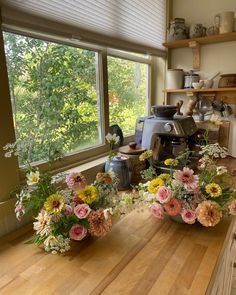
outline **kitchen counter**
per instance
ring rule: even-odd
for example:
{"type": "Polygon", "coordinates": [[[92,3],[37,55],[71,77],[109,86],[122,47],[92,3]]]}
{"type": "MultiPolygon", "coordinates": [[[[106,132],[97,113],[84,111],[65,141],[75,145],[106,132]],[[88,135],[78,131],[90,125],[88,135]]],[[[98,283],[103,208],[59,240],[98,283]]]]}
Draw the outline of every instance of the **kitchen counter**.
{"type": "MultiPolygon", "coordinates": [[[[1,239],[0,244],[0,294],[35,294],[78,294],[82,295],[93,294],[133,294],[138,295],[151,294],[156,295],[175,294],[183,295],[187,294],[192,295],[211,294],[217,280],[217,272],[221,267],[220,262],[224,251],[227,247],[232,225],[231,219],[224,219],[216,226],[212,228],[206,228],[198,224],[190,225],[177,223],[168,218],[162,221],[158,221],[147,210],[140,212],[133,211],[115,225],[111,233],[101,239],[89,238],[79,243],[73,242],[71,251],[64,255],[56,255],[48,254],[34,245],[25,245],[24,243],[32,233],[31,224],[1,239]]],[[[224,162],[232,168],[235,164],[236,160],[230,158],[224,162]]]]}

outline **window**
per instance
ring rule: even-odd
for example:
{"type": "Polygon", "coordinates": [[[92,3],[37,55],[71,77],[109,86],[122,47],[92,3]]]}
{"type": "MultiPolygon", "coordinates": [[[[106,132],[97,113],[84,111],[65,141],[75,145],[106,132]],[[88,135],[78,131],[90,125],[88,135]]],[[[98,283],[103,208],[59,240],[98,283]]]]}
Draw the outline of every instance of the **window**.
{"type": "Polygon", "coordinates": [[[138,62],[110,56],[108,58],[108,78],[109,100],[109,119],[110,125],[117,124],[120,126],[125,136],[134,134],[135,123],[137,118],[147,115],[148,84],[148,64],[138,62]]]}
{"type": "Polygon", "coordinates": [[[4,37],[5,51],[6,55],[13,113],[16,137],[20,143],[27,142],[27,149],[20,156],[22,165],[27,158],[31,162],[46,160],[56,152],[61,151],[65,154],[95,146],[102,143],[101,128],[100,101],[97,64],[98,56],[97,52],[23,36],[11,33],[5,32],[4,37]]]}

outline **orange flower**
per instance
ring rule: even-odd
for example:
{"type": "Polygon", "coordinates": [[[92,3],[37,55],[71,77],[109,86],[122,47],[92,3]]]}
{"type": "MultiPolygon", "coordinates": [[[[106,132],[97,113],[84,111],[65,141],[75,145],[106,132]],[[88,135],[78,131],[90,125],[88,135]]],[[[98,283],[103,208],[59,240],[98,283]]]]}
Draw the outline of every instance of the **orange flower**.
{"type": "Polygon", "coordinates": [[[180,213],[182,208],[180,202],[175,198],[171,198],[171,200],[164,205],[164,207],[168,215],[174,216],[180,213]]]}

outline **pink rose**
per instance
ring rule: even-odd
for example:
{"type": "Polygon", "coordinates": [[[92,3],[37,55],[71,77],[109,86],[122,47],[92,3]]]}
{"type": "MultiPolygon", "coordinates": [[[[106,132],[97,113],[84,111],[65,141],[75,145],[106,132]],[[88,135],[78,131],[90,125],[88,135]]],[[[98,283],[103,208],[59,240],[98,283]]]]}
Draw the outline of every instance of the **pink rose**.
{"type": "Polygon", "coordinates": [[[158,191],[156,195],[157,200],[161,203],[166,203],[173,197],[173,193],[170,188],[163,186],[161,186],[158,190],[158,191]]]}
{"type": "Polygon", "coordinates": [[[232,215],[236,215],[236,200],[233,200],[229,205],[228,207],[230,215],[231,214],[232,215]]]}
{"type": "Polygon", "coordinates": [[[182,216],[183,221],[189,224],[191,224],[195,223],[196,217],[196,215],[194,211],[189,209],[184,209],[181,213],[181,218],[182,216]]]}
{"type": "Polygon", "coordinates": [[[64,210],[64,215],[66,215],[67,216],[72,214],[73,210],[71,206],[67,204],[66,203],[64,210]]]}
{"type": "Polygon", "coordinates": [[[74,212],[76,216],[80,219],[86,218],[89,214],[91,210],[88,204],[81,204],[77,205],[74,209],[74,212]]]}
{"type": "Polygon", "coordinates": [[[78,241],[83,239],[87,234],[87,229],[79,224],[76,224],[72,226],[69,232],[69,235],[71,239],[78,241]]]}
{"type": "Polygon", "coordinates": [[[163,219],[164,217],[164,211],[162,207],[159,203],[153,203],[151,206],[150,210],[154,217],[155,217],[159,219],[163,219]]]}

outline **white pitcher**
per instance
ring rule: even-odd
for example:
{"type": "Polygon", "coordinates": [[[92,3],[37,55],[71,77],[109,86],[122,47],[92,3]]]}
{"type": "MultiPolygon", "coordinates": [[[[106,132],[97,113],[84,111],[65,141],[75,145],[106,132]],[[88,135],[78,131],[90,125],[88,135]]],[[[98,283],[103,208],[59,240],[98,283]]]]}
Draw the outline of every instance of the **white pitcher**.
{"type": "Polygon", "coordinates": [[[215,15],[215,26],[219,28],[219,30],[220,34],[224,33],[228,33],[233,31],[234,21],[234,12],[232,11],[228,11],[215,15]]]}

